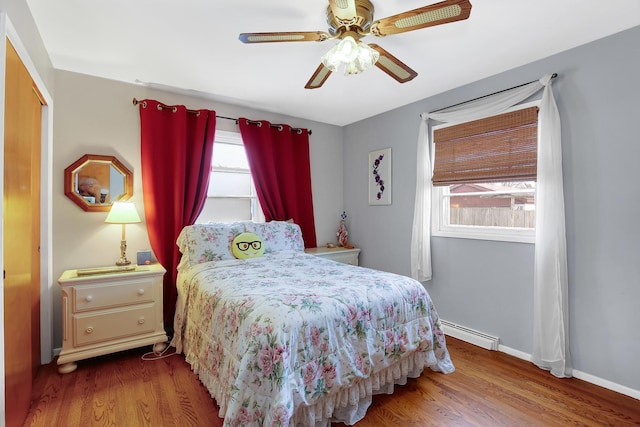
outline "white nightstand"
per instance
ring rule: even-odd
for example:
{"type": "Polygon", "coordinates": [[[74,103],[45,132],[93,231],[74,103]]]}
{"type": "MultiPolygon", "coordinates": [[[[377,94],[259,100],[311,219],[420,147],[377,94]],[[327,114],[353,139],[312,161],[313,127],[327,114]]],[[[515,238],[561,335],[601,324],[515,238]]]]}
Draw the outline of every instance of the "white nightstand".
{"type": "Polygon", "coordinates": [[[325,247],[319,247],[315,248],[309,248],[305,249],[306,253],[343,263],[349,264],[357,266],[359,262],[358,260],[360,249],[358,248],[353,248],[349,249],[342,247],[329,248],[325,247]]]}
{"type": "Polygon", "coordinates": [[[136,266],[135,270],[124,272],[84,275],[78,276],[78,270],[68,270],[63,273],[58,282],[62,289],[62,320],[63,336],[62,349],[57,361],[59,373],[73,372],[77,366],[76,361],[88,358],[147,345],[154,345],[154,350],[161,351],[165,347],[168,340],[164,329],[163,318],[162,280],[166,270],[159,263],[145,266],[136,266]]]}

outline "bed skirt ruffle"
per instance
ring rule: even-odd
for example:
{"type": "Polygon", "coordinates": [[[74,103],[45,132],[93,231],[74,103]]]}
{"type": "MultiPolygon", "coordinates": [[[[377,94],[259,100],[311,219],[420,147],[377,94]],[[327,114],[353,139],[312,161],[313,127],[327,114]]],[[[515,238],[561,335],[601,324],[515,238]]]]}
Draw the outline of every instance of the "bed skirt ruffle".
{"type": "MultiPolygon", "coordinates": [[[[364,418],[372,402],[372,396],[378,394],[393,394],[395,385],[405,385],[408,378],[416,378],[421,375],[425,367],[429,367],[433,372],[452,373],[455,369],[448,356],[438,360],[433,350],[425,351],[415,351],[395,363],[353,383],[350,387],[342,389],[338,393],[320,398],[311,406],[297,404],[289,425],[297,427],[315,426],[319,427],[330,426],[332,422],[340,422],[348,425],[352,425],[364,418]]],[[[194,372],[205,386],[220,407],[219,416],[224,419],[229,401],[228,384],[221,384],[218,378],[211,373],[206,367],[201,365],[197,357],[187,354],[186,359],[194,372]]]]}

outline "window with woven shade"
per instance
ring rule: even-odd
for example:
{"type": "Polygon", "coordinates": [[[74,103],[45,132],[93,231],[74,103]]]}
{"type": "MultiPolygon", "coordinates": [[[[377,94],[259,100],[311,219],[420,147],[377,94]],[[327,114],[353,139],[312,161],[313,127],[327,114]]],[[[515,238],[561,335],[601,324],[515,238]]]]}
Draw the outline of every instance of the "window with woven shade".
{"type": "Polygon", "coordinates": [[[509,181],[535,181],[536,175],[538,107],[531,107],[440,129],[434,130],[435,158],[433,177],[433,184],[438,186],[465,183],[500,182],[509,181]]]}
{"type": "Polygon", "coordinates": [[[537,162],[538,130],[538,107],[529,104],[498,115],[468,122],[451,125],[433,126],[433,146],[434,160],[432,181],[434,186],[433,235],[524,242],[533,242],[535,231],[535,193],[537,162]]]}

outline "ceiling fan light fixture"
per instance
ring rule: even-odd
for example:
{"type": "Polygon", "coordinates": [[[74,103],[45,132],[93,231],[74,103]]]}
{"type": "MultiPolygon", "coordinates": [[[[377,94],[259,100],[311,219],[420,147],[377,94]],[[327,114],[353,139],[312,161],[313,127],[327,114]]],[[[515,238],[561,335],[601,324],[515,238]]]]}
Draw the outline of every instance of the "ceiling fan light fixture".
{"type": "Polygon", "coordinates": [[[321,57],[321,62],[305,86],[306,90],[320,88],[331,74],[343,67],[345,75],[362,73],[374,65],[399,83],[409,82],[418,75],[416,71],[375,43],[364,44],[360,39],[370,35],[382,37],[465,20],[470,17],[472,6],[470,0],[444,0],[380,19],[374,20],[374,7],[371,0],[328,0],[329,5],[326,9],[326,21],[328,25],[328,32],[314,31],[243,33],[239,35],[240,42],[249,43],[315,41],[337,40],[335,45],[321,57]]]}
{"type": "Polygon", "coordinates": [[[330,71],[335,72],[343,63],[345,66],[345,74],[357,74],[366,70],[375,64],[379,57],[379,53],[367,45],[355,39],[351,36],[345,36],[342,40],[324,55],[322,56],[321,61],[330,71]]]}

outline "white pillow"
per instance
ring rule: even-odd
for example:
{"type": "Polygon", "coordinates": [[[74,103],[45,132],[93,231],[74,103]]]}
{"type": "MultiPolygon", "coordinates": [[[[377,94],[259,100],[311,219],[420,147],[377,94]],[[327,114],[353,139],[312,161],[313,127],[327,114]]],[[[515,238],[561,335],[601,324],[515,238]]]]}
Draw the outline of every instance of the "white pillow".
{"type": "Polygon", "coordinates": [[[205,262],[229,260],[235,259],[231,250],[232,241],[238,235],[245,232],[253,232],[262,238],[266,254],[287,250],[304,251],[304,244],[300,227],[294,223],[283,221],[273,221],[266,223],[256,223],[249,221],[244,222],[195,224],[183,228],[176,242],[182,255],[178,268],[189,266],[205,262]]]}

